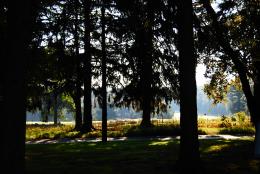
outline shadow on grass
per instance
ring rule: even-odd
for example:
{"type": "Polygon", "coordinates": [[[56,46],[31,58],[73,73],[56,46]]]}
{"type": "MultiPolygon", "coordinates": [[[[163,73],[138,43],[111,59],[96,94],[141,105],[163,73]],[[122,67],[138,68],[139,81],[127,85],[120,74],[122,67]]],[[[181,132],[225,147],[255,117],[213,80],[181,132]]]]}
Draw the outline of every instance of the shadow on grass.
{"type": "Polygon", "coordinates": [[[241,174],[255,174],[260,172],[260,161],[253,158],[253,153],[254,145],[252,139],[250,140],[214,140],[216,141],[201,140],[201,146],[202,158],[204,162],[205,169],[208,173],[217,174],[221,173],[222,174],[230,173],[241,174]]]}
{"type": "Polygon", "coordinates": [[[179,125],[161,125],[159,126],[155,126],[148,128],[143,128],[139,126],[133,126],[128,129],[125,130],[125,136],[130,137],[137,137],[154,136],[175,136],[180,135],[180,130],[181,130],[179,125]]]}
{"type": "MultiPolygon", "coordinates": [[[[27,165],[27,173],[50,174],[80,174],[84,173],[93,174],[134,174],[143,174],[147,173],[152,174],[170,174],[177,173],[177,169],[175,165],[178,156],[179,148],[179,141],[177,140],[166,141],[154,140],[147,140],[143,141],[135,141],[109,142],[105,144],[101,142],[95,143],[79,143],[51,144],[27,145],[26,159],[27,165]]],[[[255,174],[259,172],[260,162],[252,159],[253,140],[234,140],[230,141],[224,140],[200,140],[200,146],[202,159],[205,169],[204,173],[215,174],[219,173],[246,174],[255,174]]]]}

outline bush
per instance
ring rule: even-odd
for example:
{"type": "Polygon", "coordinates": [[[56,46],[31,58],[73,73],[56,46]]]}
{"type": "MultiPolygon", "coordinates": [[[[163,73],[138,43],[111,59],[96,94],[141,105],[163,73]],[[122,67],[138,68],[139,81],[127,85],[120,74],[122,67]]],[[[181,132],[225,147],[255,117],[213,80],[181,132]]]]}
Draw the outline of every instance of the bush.
{"type": "Polygon", "coordinates": [[[249,116],[244,112],[238,112],[234,114],[233,117],[235,117],[239,124],[242,125],[246,122],[244,121],[248,121],[249,120],[249,116]]]}
{"type": "Polygon", "coordinates": [[[252,127],[236,127],[232,128],[224,128],[219,131],[220,134],[224,134],[239,135],[254,135],[255,133],[255,129],[252,127]]]}
{"type": "Polygon", "coordinates": [[[220,127],[225,128],[227,128],[232,127],[232,123],[231,118],[228,117],[224,115],[222,115],[221,118],[221,122],[220,127]]]}
{"type": "Polygon", "coordinates": [[[160,125],[158,126],[154,126],[150,128],[144,128],[146,129],[139,127],[141,126],[134,126],[129,129],[124,132],[126,132],[125,135],[128,136],[169,136],[180,135],[180,127],[175,125],[160,125]]]}

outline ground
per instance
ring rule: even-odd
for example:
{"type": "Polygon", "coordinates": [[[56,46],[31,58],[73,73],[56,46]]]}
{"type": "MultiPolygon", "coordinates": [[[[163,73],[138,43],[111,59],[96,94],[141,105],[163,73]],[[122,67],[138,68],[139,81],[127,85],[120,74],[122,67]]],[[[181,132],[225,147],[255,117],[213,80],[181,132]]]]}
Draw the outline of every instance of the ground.
{"type": "MultiPolygon", "coordinates": [[[[26,155],[27,173],[31,174],[35,173],[40,174],[80,174],[84,173],[93,174],[140,174],[148,173],[151,174],[170,174],[177,173],[179,167],[175,165],[178,156],[179,140],[177,139],[164,140],[160,139],[141,140],[125,141],[113,141],[105,144],[101,142],[66,143],[46,144],[26,144],[26,155]]],[[[260,171],[260,161],[253,159],[252,155],[253,145],[253,138],[243,138],[245,139],[234,140],[212,139],[200,139],[200,146],[201,156],[204,168],[204,173],[217,174],[231,173],[234,174],[258,174],[260,171]]]]}

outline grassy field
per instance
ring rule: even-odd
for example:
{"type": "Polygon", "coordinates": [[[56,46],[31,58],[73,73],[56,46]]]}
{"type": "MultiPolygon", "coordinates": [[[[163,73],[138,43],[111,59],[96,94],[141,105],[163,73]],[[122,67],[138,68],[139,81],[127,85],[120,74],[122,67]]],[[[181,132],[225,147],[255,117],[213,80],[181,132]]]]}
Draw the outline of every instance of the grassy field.
{"type": "MultiPolygon", "coordinates": [[[[179,119],[166,119],[164,120],[153,120],[153,127],[148,129],[141,129],[139,126],[141,120],[112,120],[108,122],[108,137],[120,137],[125,136],[129,137],[148,136],[172,136],[181,134],[180,133],[179,119]]],[[[27,125],[26,134],[26,140],[50,139],[69,138],[92,138],[101,137],[101,122],[99,121],[94,122],[94,126],[97,130],[84,134],[73,130],[74,126],[73,123],[64,123],[60,125],[56,126],[49,124],[44,124],[40,123],[34,124],[31,123],[27,125]]],[[[221,117],[207,118],[199,118],[198,123],[199,130],[199,134],[210,135],[221,134],[244,135],[253,135],[255,131],[253,126],[252,126],[248,117],[245,117],[241,122],[241,119],[234,117],[221,117]]]]}
{"type": "MultiPolygon", "coordinates": [[[[101,143],[88,143],[42,144],[26,145],[26,169],[28,174],[80,174],[84,173],[93,174],[146,174],[171,174],[178,173],[178,166],[176,164],[179,148],[179,140],[164,141],[154,140],[147,140],[143,141],[130,141],[101,143]]],[[[234,140],[230,141],[224,140],[200,140],[200,149],[204,173],[213,174],[225,174],[229,173],[236,174],[259,174],[260,170],[260,161],[252,158],[253,139],[246,139],[242,140],[234,140]]]]}

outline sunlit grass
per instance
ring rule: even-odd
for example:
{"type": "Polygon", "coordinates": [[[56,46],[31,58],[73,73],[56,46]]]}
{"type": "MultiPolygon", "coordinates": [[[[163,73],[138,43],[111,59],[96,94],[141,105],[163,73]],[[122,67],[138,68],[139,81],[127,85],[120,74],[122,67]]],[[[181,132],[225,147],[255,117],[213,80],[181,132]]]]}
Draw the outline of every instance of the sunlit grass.
{"type": "Polygon", "coordinates": [[[148,145],[151,146],[156,146],[161,145],[159,146],[164,145],[168,145],[169,142],[167,141],[154,141],[156,142],[152,142],[148,145]]]}
{"type": "Polygon", "coordinates": [[[212,152],[216,152],[220,151],[225,148],[229,147],[229,145],[227,144],[223,144],[219,145],[213,145],[204,150],[204,152],[208,153],[212,152]]]}
{"type": "MultiPolygon", "coordinates": [[[[140,120],[117,120],[112,120],[108,122],[108,137],[121,137],[128,136],[126,137],[151,136],[171,136],[180,135],[180,130],[179,121],[175,119],[171,119],[159,120],[153,119],[152,122],[154,126],[151,128],[145,129],[139,128],[140,120]]],[[[97,130],[88,133],[82,134],[79,132],[73,130],[74,126],[72,123],[68,123],[55,126],[51,124],[33,124],[27,125],[26,134],[26,140],[50,139],[69,138],[94,138],[101,137],[101,121],[94,121],[94,126],[97,130]]],[[[222,134],[243,135],[252,135],[255,133],[255,129],[251,124],[249,119],[247,118],[242,122],[234,118],[228,117],[224,119],[218,118],[209,119],[205,118],[199,118],[198,120],[199,134],[210,135],[222,134]]]]}

